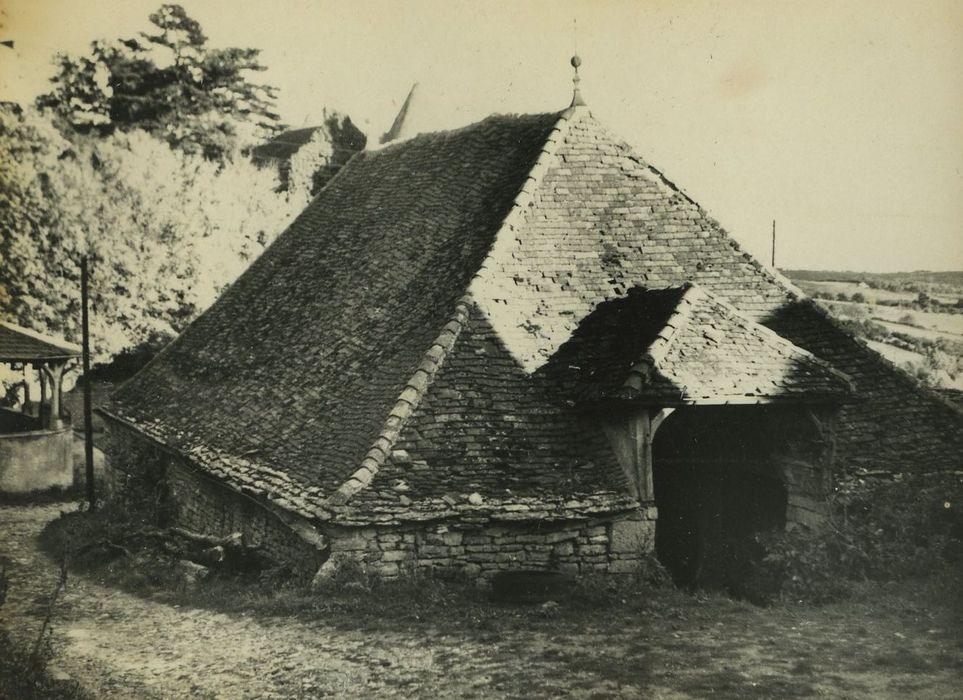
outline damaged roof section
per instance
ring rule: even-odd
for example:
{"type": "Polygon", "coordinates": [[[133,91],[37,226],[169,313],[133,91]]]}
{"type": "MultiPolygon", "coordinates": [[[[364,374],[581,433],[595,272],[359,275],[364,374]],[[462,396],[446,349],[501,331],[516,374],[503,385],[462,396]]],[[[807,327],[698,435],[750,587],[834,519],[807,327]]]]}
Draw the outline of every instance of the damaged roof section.
{"type": "Polygon", "coordinates": [[[600,303],[580,324],[571,337],[538,372],[554,379],[564,395],[579,403],[611,399],[630,400],[660,406],[703,404],[791,402],[836,402],[846,398],[853,390],[847,378],[813,355],[745,317],[733,307],[695,285],[659,289],[631,288],[624,297],[600,303]]]}

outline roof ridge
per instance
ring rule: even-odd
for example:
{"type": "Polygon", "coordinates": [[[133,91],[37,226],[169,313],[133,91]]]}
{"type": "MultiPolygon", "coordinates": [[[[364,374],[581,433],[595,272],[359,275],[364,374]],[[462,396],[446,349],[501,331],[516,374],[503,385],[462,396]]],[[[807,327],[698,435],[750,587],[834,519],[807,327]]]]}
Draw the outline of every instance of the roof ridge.
{"type": "Polygon", "coordinates": [[[377,157],[384,153],[389,153],[399,148],[403,148],[410,143],[422,140],[442,137],[447,138],[475,128],[486,122],[508,119],[514,119],[537,118],[554,114],[561,115],[565,112],[537,112],[535,113],[492,113],[479,120],[450,128],[431,131],[423,131],[401,140],[394,140],[382,143],[372,143],[366,144],[365,148],[358,152],[373,157],[377,157]]]}
{"type": "Polygon", "coordinates": [[[369,485],[384,464],[408,420],[418,407],[427,390],[454,346],[467,319],[472,301],[470,294],[465,294],[456,303],[455,308],[444,327],[424,355],[420,364],[409,379],[388,415],[382,429],[362,460],[360,467],[325,500],[325,506],[343,506],[352,496],[369,485]]]}

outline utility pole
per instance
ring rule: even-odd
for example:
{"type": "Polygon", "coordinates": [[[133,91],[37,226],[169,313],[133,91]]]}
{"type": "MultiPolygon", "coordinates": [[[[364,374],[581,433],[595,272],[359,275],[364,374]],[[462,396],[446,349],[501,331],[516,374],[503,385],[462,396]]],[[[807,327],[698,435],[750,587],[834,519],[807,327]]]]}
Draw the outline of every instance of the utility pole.
{"type": "Polygon", "coordinates": [[[776,266],[776,222],[774,219],[772,222],[772,233],[771,256],[771,265],[774,269],[776,266]]]}
{"type": "Polygon", "coordinates": [[[85,254],[81,260],[81,291],[82,313],[82,345],[84,430],[86,495],[90,511],[96,510],[96,496],[94,480],[92,409],[90,373],[89,311],[88,274],[88,258],[85,254]]]}

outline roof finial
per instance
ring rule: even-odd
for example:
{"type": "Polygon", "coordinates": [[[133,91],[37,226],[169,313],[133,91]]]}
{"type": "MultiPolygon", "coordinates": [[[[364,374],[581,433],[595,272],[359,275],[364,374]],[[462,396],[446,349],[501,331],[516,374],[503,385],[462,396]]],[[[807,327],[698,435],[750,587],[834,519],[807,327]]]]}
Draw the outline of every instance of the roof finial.
{"type": "Polygon", "coordinates": [[[585,106],[586,104],[581,95],[579,86],[580,78],[578,71],[581,64],[581,58],[576,54],[571,57],[571,64],[574,69],[573,82],[574,89],[571,107],[585,106]]]}

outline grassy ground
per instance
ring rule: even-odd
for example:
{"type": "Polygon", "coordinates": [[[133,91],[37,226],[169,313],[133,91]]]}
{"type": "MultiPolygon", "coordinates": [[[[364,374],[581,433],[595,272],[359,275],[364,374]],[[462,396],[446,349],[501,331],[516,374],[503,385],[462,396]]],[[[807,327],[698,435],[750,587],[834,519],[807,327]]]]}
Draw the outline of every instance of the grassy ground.
{"type": "MultiPolygon", "coordinates": [[[[237,697],[264,692],[273,697],[314,697],[328,693],[358,696],[427,697],[542,697],[546,696],[692,698],[892,697],[957,698],[963,673],[963,600],[959,576],[881,585],[858,585],[851,599],[819,607],[784,602],[765,609],[716,595],[691,595],[672,588],[606,578],[585,580],[551,605],[515,606],[492,602],[484,591],[462,582],[422,577],[384,584],[349,576],[317,592],[274,578],[211,578],[191,585],[169,563],[136,557],[88,562],[80,589],[97,620],[91,627],[89,612],[73,613],[71,637],[85,640],[116,631],[101,644],[100,662],[128,669],[134,663],[117,655],[141,644],[131,634],[151,634],[142,654],[168,663],[162,697],[185,692],[205,698],[204,680],[214,673],[219,694],[232,695],[224,684],[233,681],[237,697]],[[190,634],[216,634],[230,640],[231,655],[222,658],[223,639],[190,645],[190,634]],[[238,655],[245,654],[253,675],[240,686],[238,655]],[[118,588],[134,594],[146,603],[117,605],[118,588]]],[[[46,528],[42,538],[46,548],[56,547],[65,531],[78,532],[79,516],[69,516],[46,528]]]]}

